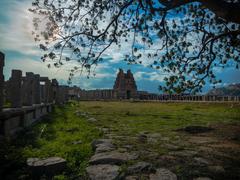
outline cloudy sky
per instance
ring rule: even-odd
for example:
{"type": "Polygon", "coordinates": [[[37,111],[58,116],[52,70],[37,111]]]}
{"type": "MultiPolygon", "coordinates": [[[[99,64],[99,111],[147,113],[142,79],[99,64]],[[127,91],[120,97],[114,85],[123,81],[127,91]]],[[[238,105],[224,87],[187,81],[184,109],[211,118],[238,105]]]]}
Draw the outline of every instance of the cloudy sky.
{"type": "MultiPolygon", "coordinates": [[[[33,72],[42,76],[47,76],[50,78],[57,78],[61,84],[65,84],[69,74],[66,68],[56,69],[52,68],[50,69],[40,60],[41,52],[38,48],[38,46],[34,41],[31,32],[33,28],[32,23],[32,14],[28,10],[31,6],[31,0],[0,0],[0,50],[6,55],[4,71],[5,79],[9,78],[12,69],[20,69],[24,72],[33,72]]],[[[131,69],[134,75],[139,90],[143,90],[151,92],[158,92],[158,87],[163,81],[164,74],[156,70],[151,69],[141,65],[127,65],[123,60],[123,52],[128,48],[126,44],[121,50],[116,48],[110,49],[108,53],[109,58],[105,59],[105,61],[96,68],[96,76],[89,79],[84,75],[74,78],[73,84],[79,86],[84,89],[107,88],[112,88],[119,67],[125,70],[131,69]]],[[[218,76],[223,80],[223,84],[236,83],[240,83],[240,71],[233,68],[228,68],[224,70],[216,70],[218,76]]],[[[211,87],[208,83],[203,91],[207,91],[211,87]]]]}

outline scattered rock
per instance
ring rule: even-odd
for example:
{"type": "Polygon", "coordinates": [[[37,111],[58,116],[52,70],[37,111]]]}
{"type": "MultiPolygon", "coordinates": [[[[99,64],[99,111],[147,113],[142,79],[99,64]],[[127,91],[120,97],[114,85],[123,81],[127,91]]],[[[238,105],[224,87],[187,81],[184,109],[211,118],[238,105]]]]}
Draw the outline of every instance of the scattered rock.
{"type": "Polygon", "coordinates": [[[139,162],[135,164],[129,167],[128,166],[127,173],[128,174],[136,174],[144,172],[145,173],[153,172],[154,170],[153,166],[152,165],[152,164],[145,162],[139,162]]]}
{"type": "Polygon", "coordinates": [[[100,153],[104,152],[113,151],[115,148],[115,146],[110,143],[103,143],[98,145],[97,144],[96,153],[100,153]]]}
{"type": "Polygon", "coordinates": [[[124,145],[123,147],[129,150],[133,148],[133,146],[131,145],[124,145]]]}
{"type": "Polygon", "coordinates": [[[196,144],[204,145],[207,144],[211,144],[219,142],[219,140],[217,138],[204,136],[193,136],[189,138],[189,142],[196,144]]]}
{"type": "Polygon", "coordinates": [[[75,145],[82,144],[82,141],[80,140],[76,141],[74,141],[71,143],[75,145]]]}
{"type": "Polygon", "coordinates": [[[87,167],[86,170],[88,174],[90,179],[93,180],[113,180],[117,178],[119,174],[119,168],[120,170],[119,166],[106,164],[107,165],[95,165],[87,167]]]}
{"type": "Polygon", "coordinates": [[[169,155],[178,156],[186,157],[193,156],[197,155],[198,153],[196,151],[184,150],[182,151],[177,151],[169,152],[169,155]]]}
{"type": "Polygon", "coordinates": [[[180,148],[181,147],[174,145],[170,144],[166,144],[163,146],[170,150],[179,150],[180,148]]]}
{"type": "Polygon", "coordinates": [[[140,134],[149,134],[149,132],[147,131],[144,131],[140,132],[140,134]]]}
{"type": "Polygon", "coordinates": [[[159,160],[164,163],[167,162],[173,164],[177,162],[177,158],[174,156],[167,155],[164,155],[160,156],[159,160]]]}
{"type": "Polygon", "coordinates": [[[126,175],[125,180],[139,180],[138,176],[127,176],[126,175]]]}
{"type": "Polygon", "coordinates": [[[94,164],[121,164],[129,160],[133,160],[137,158],[138,157],[134,154],[125,153],[121,153],[116,151],[112,151],[110,152],[104,153],[100,153],[96,154],[93,156],[91,158],[89,162],[89,163],[93,165],[94,164]]]}
{"type": "Polygon", "coordinates": [[[49,158],[44,159],[34,158],[28,158],[27,160],[27,164],[32,173],[33,176],[41,177],[43,175],[50,176],[50,177],[56,174],[58,174],[62,172],[66,167],[66,160],[62,158],[58,157],[51,157],[49,158]]]}
{"type": "Polygon", "coordinates": [[[201,166],[209,165],[211,163],[209,161],[203,158],[199,157],[195,157],[194,160],[196,164],[196,165],[201,166]]]}
{"type": "Polygon", "coordinates": [[[100,128],[100,129],[103,133],[107,133],[111,130],[108,128],[100,128]]]}
{"type": "Polygon", "coordinates": [[[201,126],[187,126],[187,127],[180,129],[176,130],[179,131],[184,131],[192,134],[203,133],[208,132],[214,130],[213,128],[201,126]]]}
{"type": "Polygon", "coordinates": [[[149,137],[154,138],[159,138],[163,136],[159,133],[152,133],[154,134],[149,134],[149,137]]]}
{"type": "Polygon", "coordinates": [[[98,146],[102,144],[106,144],[104,145],[110,144],[108,145],[112,144],[112,140],[110,139],[98,139],[96,140],[95,140],[91,143],[93,151],[94,150],[95,151],[98,146]]]}
{"type": "Polygon", "coordinates": [[[147,139],[148,143],[153,143],[153,144],[158,142],[158,139],[153,138],[149,138],[147,139]]]}
{"type": "Polygon", "coordinates": [[[185,163],[185,158],[173,156],[167,155],[164,155],[160,156],[159,158],[159,155],[156,159],[156,162],[159,167],[170,168],[174,167],[177,164],[181,164],[185,163]]]}
{"type": "Polygon", "coordinates": [[[224,174],[225,173],[225,169],[221,166],[210,166],[208,167],[209,171],[211,171],[212,173],[219,174],[224,174]]]}
{"type": "Polygon", "coordinates": [[[160,169],[157,169],[155,174],[150,174],[150,180],[177,180],[177,176],[172,172],[167,169],[163,168],[158,168],[160,169]]]}
{"type": "Polygon", "coordinates": [[[76,111],[74,114],[77,116],[81,116],[81,112],[80,111],[76,111]]]}
{"type": "Polygon", "coordinates": [[[86,112],[76,111],[75,114],[77,116],[81,116],[88,117],[88,113],[86,112]]]}
{"type": "Polygon", "coordinates": [[[169,141],[171,139],[167,137],[162,137],[161,140],[164,141],[169,141]]]}
{"type": "Polygon", "coordinates": [[[121,152],[126,152],[129,151],[125,148],[118,148],[118,151],[121,152]]]}
{"type": "Polygon", "coordinates": [[[141,142],[146,142],[147,140],[147,135],[144,133],[140,133],[138,136],[138,140],[141,142]]]}
{"type": "Polygon", "coordinates": [[[87,119],[87,121],[92,122],[96,122],[98,120],[96,119],[92,117],[92,118],[87,119]]]}
{"type": "Polygon", "coordinates": [[[192,179],[194,180],[213,180],[211,178],[205,177],[199,177],[197,178],[192,179]]]}
{"type": "Polygon", "coordinates": [[[161,138],[162,137],[161,134],[157,133],[152,133],[154,134],[148,134],[148,139],[146,140],[150,143],[157,143],[161,138]]]}

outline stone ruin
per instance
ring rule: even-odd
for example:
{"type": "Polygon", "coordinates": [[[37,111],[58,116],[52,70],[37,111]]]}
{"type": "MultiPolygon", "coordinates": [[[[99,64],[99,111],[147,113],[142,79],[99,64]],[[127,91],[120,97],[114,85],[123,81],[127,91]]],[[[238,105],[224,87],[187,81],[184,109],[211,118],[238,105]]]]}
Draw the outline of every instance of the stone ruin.
{"type": "Polygon", "coordinates": [[[160,94],[150,93],[146,91],[138,91],[137,88],[136,81],[135,83],[134,77],[131,71],[129,69],[126,74],[121,68],[118,73],[114,84],[113,89],[105,89],[87,90],[83,90],[79,88],[75,87],[75,90],[71,90],[71,99],[78,97],[78,99],[83,100],[122,100],[131,99],[143,101],[187,101],[185,102],[192,101],[204,101],[202,102],[209,101],[240,101],[240,97],[238,96],[226,96],[206,95],[202,95],[180,94],[160,94]]]}
{"type": "Polygon", "coordinates": [[[202,95],[176,94],[168,95],[170,94],[155,94],[137,90],[137,86],[132,73],[129,69],[126,74],[121,68],[119,71],[113,87],[113,89],[87,90],[83,90],[76,86],[72,87],[64,86],[59,85],[56,79],[51,80],[47,77],[39,77],[41,76],[28,71],[24,77],[21,70],[13,70],[10,79],[4,83],[3,66],[4,68],[4,54],[0,52],[0,135],[7,135],[14,134],[17,130],[28,126],[32,124],[42,116],[50,112],[54,104],[63,104],[70,100],[118,100],[131,99],[145,101],[158,101],[162,102],[167,101],[204,101],[231,101],[240,102],[240,96],[224,96],[202,95]],[[8,107],[3,108],[8,104],[8,107]]]}
{"type": "Polygon", "coordinates": [[[0,52],[0,135],[7,136],[13,135],[18,131],[24,128],[29,126],[34,123],[52,110],[54,104],[65,104],[68,100],[68,91],[70,87],[66,86],[60,86],[56,79],[51,80],[47,77],[40,77],[40,75],[30,72],[26,72],[26,75],[24,77],[21,70],[12,70],[11,76],[9,80],[5,82],[4,81],[3,69],[4,65],[4,54],[0,52]]]}
{"type": "Polygon", "coordinates": [[[115,82],[113,89],[116,93],[117,99],[126,99],[137,98],[137,86],[132,73],[131,70],[128,70],[127,73],[124,73],[122,69],[120,69],[115,82]]]}
{"type": "Polygon", "coordinates": [[[2,110],[3,104],[3,95],[4,81],[3,69],[4,65],[4,54],[0,52],[0,110],[2,110]]]}

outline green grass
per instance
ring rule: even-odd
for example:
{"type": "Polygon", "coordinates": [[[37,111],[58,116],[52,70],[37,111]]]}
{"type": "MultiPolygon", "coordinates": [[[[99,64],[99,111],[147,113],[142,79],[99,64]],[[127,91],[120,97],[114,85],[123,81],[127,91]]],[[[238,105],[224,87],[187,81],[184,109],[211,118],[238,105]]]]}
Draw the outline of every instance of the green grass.
{"type": "MultiPolygon", "coordinates": [[[[16,160],[16,165],[24,166],[27,158],[32,157],[44,158],[54,156],[58,156],[66,159],[68,168],[66,172],[65,171],[66,176],[81,176],[85,177],[85,170],[88,161],[92,154],[91,142],[95,139],[101,137],[101,133],[94,125],[90,124],[84,119],[75,115],[75,108],[73,103],[64,107],[60,108],[59,107],[55,108],[55,112],[50,115],[51,116],[46,117],[39,123],[34,126],[26,132],[22,134],[20,134],[15,143],[9,142],[8,150],[10,159],[5,158],[6,164],[12,162],[12,160],[16,160]],[[81,144],[73,144],[74,141],[81,141],[81,144]]],[[[22,174],[26,173],[24,167],[22,172],[17,172],[15,175],[18,176],[22,173],[22,174]]],[[[8,169],[7,167],[4,169],[8,169]]]]}
{"type": "MultiPolygon", "coordinates": [[[[98,128],[107,128],[112,136],[119,136],[113,140],[117,146],[128,145],[132,145],[136,151],[150,149],[151,151],[160,154],[165,154],[169,151],[164,145],[163,140],[160,140],[155,143],[141,143],[135,138],[139,133],[144,132],[160,134],[162,138],[167,138],[166,142],[179,140],[179,135],[182,141],[184,141],[184,135],[180,135],[174,130],[190,125],[209,125],[217,123],[228,124],[240,124],[240,104],[220,103],[159,103],[149,102],[145,103],[141,102],[113,102],[87,101],[78,103],[71,103],[63,107],[56,107],[54,112],[32,127],[18,136],[17,140],[13,141],[7,141],[1,142],[0,153],[4,155],[0,157],[0,176],[4,178],[9,179],[16,177],[20,179],[27,179],[28,175],[26,168],[26,159],[30,157],[35,157],[44,158],[52,156],[59,156],[66,159],[68,168],[64,174],[54,177],[57,179],[74,179],[77,177],[85,178],[85,168],[87,167],[89,158],[93,155],[91,145],[91,141],[105,136],[98,128]],[[84,116],[76,116],[76,111],[87,112],[92,117],[96,118],[98,122],[88,122],[84,116]],[[82,143],[74,145],[73,141],[82,141],[82,143]]],[[[140,160],[150,161],[151,159],[143,155],[140,160]]],[[[179,144],[180,149],[185,145],[179,144]]],[[[127,162],[130,164],[134,162],[127,162]]]]}
{"type": "MultiPolygon", "coordinates": [[[[78,108],[82,111],[87,112],[98,120],[95,124],[99,127],[104,128],[108,128],[116,144],[120,147],[124,147],[124,145],[129,145],[133,146],[132,151],[149,151],[158,154],[158,156],[167,154],[171,150],[165,145],[170,144],[177,145],[179,149],[186,149],[193,150],[198,148],[184,142],[190,137],[185,134],[177,132],[176,130],[191,125],[200,125],[207,126],[220,123],[223,124],[240,124],[240,104],[220,103],[159,103],[149,102],[145,103],[141,102],[102,102],[99,101],[95,102],[81,102],[78,108]],[[146,132],[149,134],[158,134],[162,137],[156,138],[156,142],[139,142],[138,138],[136,138],[141,132],[146,132]]],[[[140,156],[140,160],[151,162],[155,161],[154,157],[149,157],[144,154],[140,156]]]]}
{"type": "Polygon", "coordinates": [[[137,102],[139,103],[123,102],[99,102],[81,102],[79,106],[80,110],[88,112],[99,120],[97,124],[99,126],[105,127],[109,127],[116,133],[133,135],[142,131],[148,131],[152,133],[159,132],[169,134],[172,130],[190,125],[206,125],[219,122],[223,123],[240,122],[240,105],[238,104],[230,105],[232,104],[208,103],[145,103],[137,102]]]}

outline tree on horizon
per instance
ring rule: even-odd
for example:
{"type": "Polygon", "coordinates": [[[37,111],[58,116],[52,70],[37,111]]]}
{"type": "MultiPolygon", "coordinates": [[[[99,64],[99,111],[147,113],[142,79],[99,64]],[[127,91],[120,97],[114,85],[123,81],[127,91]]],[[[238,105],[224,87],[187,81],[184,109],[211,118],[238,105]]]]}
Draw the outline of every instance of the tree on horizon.
{"type": "Polygon", "coordinates": [[[129,53],[125,55],[125,60],[130,64],[142,64],[145,57],[150,63],[149,68],[157,69],[170,75],[165,78],[165,86],[158,88],[163,91],[174,92],[179,93],[184,92],[199,93],[207,81],[213,84],[220,83],[214,72],[214,68],[224,68],[229,66],[238,68],[240,63],[240,1],[238,0],[125,0],[33,0],[31,11],[36,15],[33,21],[35,29],[33,34],[41,49],[46,52],[42,58],[43,61],[47,61],[50,67],[52,66],[59,67],[66,63],[70,63],[74,62],[74,67],[71,69],[69,81],[77,73],[86,69],[89,75],[99,62],[104,61],[106,51],[113,46],[117,46],[121,49],[122,43],[130,43],[129,53]]]}

